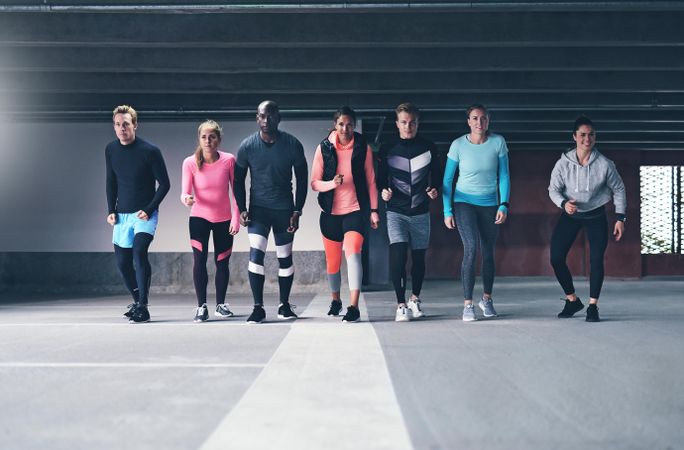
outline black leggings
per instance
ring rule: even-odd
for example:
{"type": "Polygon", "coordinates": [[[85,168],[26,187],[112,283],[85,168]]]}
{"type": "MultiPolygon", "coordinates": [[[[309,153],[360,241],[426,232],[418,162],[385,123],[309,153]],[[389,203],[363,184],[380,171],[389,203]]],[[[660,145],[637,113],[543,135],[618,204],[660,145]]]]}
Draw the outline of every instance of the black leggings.
{"type": "Polygon", "coordinates": [[[190,239],[194,257],[193,274],[193,280],[199,307],[207,301],[207,293],[208,275],[207,270],[208,248],[210,233],[213,234],[214,252],[214,260],[216,267],[215,283],[216,291],[216,304],[224,304],[229,280],[229,261],[233,244],[233,236],[229,233],[230,221],[226,221],[213,223],[199,217],[190,217],[189,222],[190,239]]]}
{"type": "MultiPolygon", "coordinates": [[[[399,303],[405,303],[406,281],[406,270],[408,242],[398,242],[390,245],[390,268],[391,276],[398,304],[399,303]]],[[[411,253],[412,267],[411,271],[412,289],[412,293],[419,298],[425,273],[425,257],[426,249],[412,249],[411,253]]]]}
{"type": "Polygon", "coordinates": [[[149,262],[148,253],[149,247],[154,237],[148,233],[141,232],[134,235],[133,248],[125,248],[114,245],[116,259],[119,270],[122,275],[125,284],[132,296],[134,301],[142,304],[147,305],[148,301],[148,296],[151,279],[151,266],[149,262]]]}
{"type": "Polygon", "coordinates": [[[566,263],[566,257],[575,240],[580,229],[584,228],[589,243],[590,253],[590,297],[599,299],[604,277],[604,256],[608,241],[608,231],[605,213],[597,217],[589,219],[574,219],[566,214],[561,214],[552,235],[550,253],[551,264],[558,280],[566,295],[575,293],[572,276],[566,263]]]}

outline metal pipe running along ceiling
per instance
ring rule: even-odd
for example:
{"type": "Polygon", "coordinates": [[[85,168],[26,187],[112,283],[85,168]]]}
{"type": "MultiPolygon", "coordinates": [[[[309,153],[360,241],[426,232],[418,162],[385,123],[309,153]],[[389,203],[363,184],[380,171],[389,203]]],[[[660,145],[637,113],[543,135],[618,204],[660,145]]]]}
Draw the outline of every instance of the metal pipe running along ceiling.
{"type": "Polygon", "coordinates": [[[89,4],[72,4],[64,2],[51,2],[45,0],[32,5],[0,5],[0,13],[49,13],[160,13],[175,14],[198,13],[286,13],[299,12],[330,13],[351,12],[423,10],[427,12],[452,11],[482,11],[486,10],[505,11],[576,11],[580,10],[603,11],[684,11],[684,2],[672,0],[658,1],[639,0],[633,1],[561,1],[541,2],[485,1],[425,2],[362,2],[310,3],[306,2],[290,3],[267,3],[261,2],[201,4],[126,4],[122,5],[93,2],[89,4]]]}

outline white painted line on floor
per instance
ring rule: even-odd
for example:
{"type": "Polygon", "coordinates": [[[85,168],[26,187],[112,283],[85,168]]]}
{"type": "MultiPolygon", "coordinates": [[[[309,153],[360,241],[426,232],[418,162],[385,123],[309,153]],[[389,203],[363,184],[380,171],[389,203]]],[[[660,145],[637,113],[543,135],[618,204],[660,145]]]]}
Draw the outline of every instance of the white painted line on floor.
{"type": "Polygon", "coordinates": [[[0,368],[263,368],[266,364],[248,363],[153,363],[59,363],[37,362],[0,362],[0,368]]]}
{"type": "Polygon", "coordinates": [[[249,449],[322,449],[326,450],[349,449],[412,449],[411,442],[398,404],[382,350],[376,334],[365,313],[365,302],[361,299],[362,323],[344,324],[340,318],[326,317],[330,297],[326,294],[315,297],[301,316],[309,319],[296,321],[271,359],[253,384],[234,408],[223,420],[202,446],[200,450],[249,449]]]}
{"type": "Polygon", "coordinates": [[[15,323],[0,323],[0,328],[5,327],[38,327],[43,328],[51,326],[59,327],[60,326],[91,326],[100,327],[107,326],[118,327],[122,326],[129,327],[136,327],[185,326],[202,327],[215,326],[219,326],[223,327],[228,326],[234,327],[253,326],[292,326],[292,321],[274,322],[267,322],[259,325],[249,324],[244,321],[237,322],[231,321],[213,321],[201,323],[195,323],[190,321],[186,322],[169,323],[165,322],[152,322],[137,324],[133,324],[122,320],[122,323],[100,322],[53,322],[55,323],[43,322],[15,323]]]}

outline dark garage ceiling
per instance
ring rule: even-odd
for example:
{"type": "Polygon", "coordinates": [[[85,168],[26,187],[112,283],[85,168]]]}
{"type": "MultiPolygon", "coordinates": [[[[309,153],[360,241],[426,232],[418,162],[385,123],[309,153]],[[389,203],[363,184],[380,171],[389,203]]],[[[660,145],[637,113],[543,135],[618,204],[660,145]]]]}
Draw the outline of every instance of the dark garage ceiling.
{"type": "Polygon", "coordinates": [[[113,1],[19,1],[0,4],[0,114],[7,120],[108,120],[112,106],[125,102],[137,106],[145,120],[234,119],[252,117],[257,103],[267,97],[279,102],[286,118],[328,118],[337,107],[347,104],[362,112],[365,132],[373,136],[384,116],[388,118],[382,135],[394,133],[392,108],[402,101],[413,101],[425,111],[420,130],[443,147],[465,130],[463,108],[476,101],[491,107],[494,129],[506,137],[512,149],[559,150],[570,144],[569,130],[576,115],[586,113],[596,121],[602,149],[684,149],[684,1],[450,2],[268,2],[131,2],[129,7],[113,1]]]}

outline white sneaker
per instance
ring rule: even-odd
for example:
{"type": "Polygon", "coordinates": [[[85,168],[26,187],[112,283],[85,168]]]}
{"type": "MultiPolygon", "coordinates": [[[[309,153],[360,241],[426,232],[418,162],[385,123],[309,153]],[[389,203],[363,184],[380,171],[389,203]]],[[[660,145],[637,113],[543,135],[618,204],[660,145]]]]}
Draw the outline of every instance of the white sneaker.
{"type": "Polygon", "coordinates": [[[424,316],[424,314],[421,307],[421,303],[420,299],[410,299],[407,304],[407,306],[411,311],[414,319],[416,319],[424,316]]]}
{"type": "Polygon", "coordinates": [[[209,315],[206,303],[205,303],[201,306],[196,308],[195,313],[194,322],[203,322],[207,320],[209,315]]]}
{"type": "Polygon", "coordinates": [[[408,322],[409,320],[408,309],[405,304],[399,304],[396,310],[395,321],[400,322],[408,322]]]}
{"type": "Polygon", "coordinates": [[[229,304],[218,304],[216,308],[214,315],[217,317],[224,318],[228,318],[234,316],[233,312],[229,310],[228,305],[229,304]]]}

